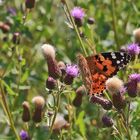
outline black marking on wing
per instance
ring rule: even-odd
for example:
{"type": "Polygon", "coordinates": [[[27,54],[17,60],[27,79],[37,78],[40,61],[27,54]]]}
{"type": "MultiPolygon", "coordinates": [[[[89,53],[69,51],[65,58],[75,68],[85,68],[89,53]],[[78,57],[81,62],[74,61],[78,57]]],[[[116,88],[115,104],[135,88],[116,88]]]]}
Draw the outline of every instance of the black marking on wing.
{"type": "Polygon", "coordinates": [[[106,60],[107,58],[112,61],[112,65],[115,67],[116,67],[117,70],[119,70],[127,65],[131,59],[130,55],[126,54],[128,53],[122,52],[109,52],[105,53],[101,53],[101,54],[106,60]]]}

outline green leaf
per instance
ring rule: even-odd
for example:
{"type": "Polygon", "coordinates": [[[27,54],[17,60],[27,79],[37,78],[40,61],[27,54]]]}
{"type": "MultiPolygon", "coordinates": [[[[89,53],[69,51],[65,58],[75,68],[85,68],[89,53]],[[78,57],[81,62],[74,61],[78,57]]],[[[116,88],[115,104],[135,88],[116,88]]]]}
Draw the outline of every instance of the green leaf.
{"type": "Polygon", "coordinates": [[[21,64],[23,67],[26,63],[26,59],[22,59],[21,64]]]}
{"type": "Polygon", "coordinates": [[[21,83],[24,83],[27,79],[29,75],[29,69],[27,69],[24,73],[21,78],[21,83]]]}
{"type": "Polygon", "coordinates": [[[17,96],[17,92],[16,94],[9,85],[4,81],[2,81],[3,85],[5,86],[7,91],[9,95],[12,95],[17,96]]]}
{"type": "Polygon", "coordinates": [[[77,121],[76,119],[76,124],[77,124],[82,135],[85,136],[86,132],[86,126],[85,128],[84,118],[83,120],[85,113],[84,111],[81,111],[78,116],[77,121]]]}

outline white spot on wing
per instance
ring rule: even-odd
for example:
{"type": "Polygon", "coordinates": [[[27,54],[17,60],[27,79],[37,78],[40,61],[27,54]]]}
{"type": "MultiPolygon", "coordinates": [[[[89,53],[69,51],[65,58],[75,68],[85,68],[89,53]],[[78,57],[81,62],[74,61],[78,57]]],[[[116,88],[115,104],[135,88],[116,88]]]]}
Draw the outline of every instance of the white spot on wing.
{"type": "Polygon", "coordinates": [[[111,52],[111,56],[115,56],[115,53],[111,52]]]}
{"type": "Polygon", "coordinates": [[[113,59],[117,59],[116,58],[115,54],[114,56],[112,56],[113,59]]]}
{"type": "Polygon", "coordinates": [[[122,52],[119,54],[122,56],[124,56],[124,53],[122,52]]]}
{"type": "Polygon", "coordinates": [[[120,64],[120,62],[121,61],[117,60],[117,64],[120,64]]]}

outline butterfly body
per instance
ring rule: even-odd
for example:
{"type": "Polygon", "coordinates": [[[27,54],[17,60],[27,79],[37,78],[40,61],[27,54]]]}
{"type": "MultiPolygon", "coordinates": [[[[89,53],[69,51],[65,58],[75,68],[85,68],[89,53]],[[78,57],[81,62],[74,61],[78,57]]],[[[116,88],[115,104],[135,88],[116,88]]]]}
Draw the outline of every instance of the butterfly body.
{"type": "Polygon", "coordinates": [[[122,68],[129,62],[131,58],[130,57],[127,53],[123,52],[108,52],[106,53],[102,53],[95,55],[84,58],[82,55],[79,55],[78,59],[80,60],[81,58],[81,61],[79,61],[79,67],[83,76],[82,75],[86,87],[87,87],[88,91],[91,91],[88,93],[94,95],[97,94],[101,94],[105,89],[105,83],[108,78],[114,76],[112,75],[116,75],[118,71],[122,68]],[[88,70],[88,75],[86,75],[86,73],[88,70]],[[89,86],[90,85],[87,86],[87,83],[91,85],[89,86]],[[92,89],[88,89],[89,87],[92,89]],[[83,63],[84,61],[84,65],[83,63]]]}

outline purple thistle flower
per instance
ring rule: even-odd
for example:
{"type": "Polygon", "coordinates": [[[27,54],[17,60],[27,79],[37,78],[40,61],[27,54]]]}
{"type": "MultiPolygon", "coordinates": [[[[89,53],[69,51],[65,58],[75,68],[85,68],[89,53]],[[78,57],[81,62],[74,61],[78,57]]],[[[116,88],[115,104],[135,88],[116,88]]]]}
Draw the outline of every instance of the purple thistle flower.
{"type": "Polygon", "coordinates": [[[129,77],[129,80],[132,81],[140,82],[140,74],[134,73],[135,74],[131,74],[129,77]]]}
{"type": "Polygon", "coordinates": [[[74,7],[71,11],[71,14],[75,21],[75,24],[79,27],[83,26],[82,25],[82,20],[85,15],[85,14],[82,8],[78,7],[74,7]]]}
{"type": "Polygon", "coordinates": [[[78,66],[76,65],[67,65],[66,68],[66,74],[74,78],[78,76],[79,72],[78,66]]]}
{"type": "Polygon", "coordinates": [[[66,68],[66,74],[64,78],[64,80],[65,84],[69,85],[72,84],[74,78],[78,76],[79,72],[78,66],[76,65],[67,65],[66,68]]]}
{"type": "Polygon", "coordinates": [[[132,74],[129,76],[129,80],[127,84],[126,83],[128,94],[130,97],[136,97],[137,95],[137,86],[139,81],[140,83],[140,74],[134,73],[136,74],[132,74]]]}
{"type": "Polygon", "coordinates": [[[14,16],[16,15],[16,9],[11,7],[8,7],[7,10],[8,13],[14,16]]]}
{"type": "Polygon", "coordinates": [[[20,134],[21,140],[30,140],[30,138],[27,132],[23,130],[21,130],[20,134]]]}
{"type": "Polygon", "coordinates": [[[126,87],[123,86],[120,90],[120,94],[123,95],[124,95],[126,91],[126,87]]]}
{"type": "Polygon", "coordinates": [[[127,48],[128,53],[131,55],[138,55],[140,52],[140,48],[138,44],[134,43],[130,44],[129,44],[127,48]]]}
{"type": "Polygon", "coordinates": [[[71,14],[74,18],[82,20],[85,15],[85,14],[82,8],[78,7],[74,7],[71,11],[71,14]]]}

